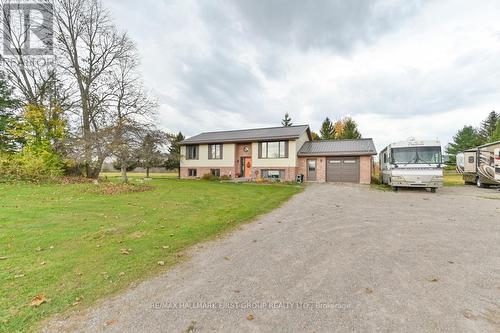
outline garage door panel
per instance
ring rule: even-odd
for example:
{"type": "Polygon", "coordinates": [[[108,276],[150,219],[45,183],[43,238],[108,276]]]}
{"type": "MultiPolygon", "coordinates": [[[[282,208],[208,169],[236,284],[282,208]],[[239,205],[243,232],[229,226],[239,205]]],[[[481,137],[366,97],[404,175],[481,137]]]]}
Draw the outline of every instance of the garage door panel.
{"type": "Polygon", "coordinates": [[[329,158],[327,162],[327,182],[350,182],[359,183],[359,158],[349,157],[339,157],[337,158],[329,158]]]}

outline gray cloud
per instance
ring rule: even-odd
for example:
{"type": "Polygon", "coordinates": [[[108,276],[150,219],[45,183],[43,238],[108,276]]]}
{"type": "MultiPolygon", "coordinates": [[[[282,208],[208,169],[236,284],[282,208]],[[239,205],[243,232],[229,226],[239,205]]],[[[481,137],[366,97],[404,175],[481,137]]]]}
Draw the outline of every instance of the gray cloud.
{"type": "Polygon", "coordinates": [[[326,48],[342,53],[350,52],[358,42],[373,42],[382,34],[394,28],[403,20],[416,13],[420,5],[420,1],[410,0],[404,2],[404,6],[394,1],[339,0],[293,1],[288,0],[258,1],[237,0],[233,2],[244,21],[245,27],[260,37],[273,43],[289,47],[294,46],[304,50],[319,48],[326,48]]]}

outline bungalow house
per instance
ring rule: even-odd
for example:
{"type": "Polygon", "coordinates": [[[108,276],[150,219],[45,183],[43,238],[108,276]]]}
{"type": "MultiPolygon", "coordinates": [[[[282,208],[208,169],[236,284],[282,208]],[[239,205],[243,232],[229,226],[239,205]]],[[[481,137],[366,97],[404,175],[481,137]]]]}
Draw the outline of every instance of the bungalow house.
{"type": "Polygon", "coordinates": [[[181,178],[199,178],[206,174],[236,178],[263,179],[279,179],[287,181],[294,181],[298,175],[304,175],[305,181],[314,182],[349,182],[367,184],[371,182],[373,155],[376,155],[376,150],[372,139],[321,141],[312,141],[311,132],[308,125],[296,126],[252,129],[203,133],[187,139],[181,142],[181,178]]]}

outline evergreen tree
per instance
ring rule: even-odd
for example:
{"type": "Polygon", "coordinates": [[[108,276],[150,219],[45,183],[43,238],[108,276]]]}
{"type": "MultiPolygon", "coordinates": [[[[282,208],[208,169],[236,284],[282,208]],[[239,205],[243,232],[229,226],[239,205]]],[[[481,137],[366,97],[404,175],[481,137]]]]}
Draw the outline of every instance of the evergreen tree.
{"type": "Polygon", "coordinates": [[[362,136],[358,129],[357,124],[352,118],[348,117],[342,121],[343,125],[342,127],[343,129],[341,134],[337,135],[337,139],[361,139],[362,136]]]}
{"type": "Polygon", "coordinates": [[[165,164],[166,169],[169,170],[178,169],[179,177],[180,179],[180,158],[181,156],[180,145],[179,143],[185,139],[184,135],[180,132],[176,135],[171,135],[170,140],[170,146],[168,150],[168,158],[165,164]]]}
{"type": "Polygon", "coordinates": [[[144,138],[140,148],[138,156],[140,166],[146,169],[146,178],[149,178],[150,172],[150,168],[162,166],[165,162],[164,159],[165,155],[161,152],[160,147],[167,143],[168,139],[164,132],[160,131],[150,131],[144,138]]]}
{"type": "Polygon", "coordinates": [[[479,135],[481,139],[482,143],[488,143],[492,141],[493,134],[496,130],[497,124],[500,119],[500,114],[495,112],[496,111],[491,111],[487,117],[481,124],[480,128],[479,129],[479,135]]]}
{"type": "Polygon", "coordinates": [[[329,118],[327,117],[323,122],[320,130],[320,134],[321,140],[331,140],[335,139],[335,133],[333,124],[329,118]]]}
{"type": "Polygon", "coordinates": [[[492,140],[491,141],[493,142],[500,141],[500,119],[497,123],[496,129],[493,134],[492,136],[492,140]]]}
{"type": "Polygon", "coordinates": [[[291,117],[290,118],[289,113],[285,113],[285,115],[281,122],[282,126],[285,127],[289,127],[293,125],[291,117]]]}
{"type": "Polygon", "coordinates": [[[456,155],[461,152],[468,149],[476,147],[482,144],[482,140],[478,132],[474,127],[470,126],[464,126],[453,138],[453,142],[449,143],[446,153],[450,155],[450,162],[454,165],[456,162],[456,155]]]}

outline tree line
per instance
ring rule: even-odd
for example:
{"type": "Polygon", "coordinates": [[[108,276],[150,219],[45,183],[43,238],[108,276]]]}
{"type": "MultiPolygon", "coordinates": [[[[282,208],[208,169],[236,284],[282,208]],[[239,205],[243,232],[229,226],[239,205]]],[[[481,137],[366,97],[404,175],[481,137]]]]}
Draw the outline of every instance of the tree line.
{"type": "MultiPolygon", "coordinates": [[[[357,139],[361,139],[362,137],[357,124],[351,117],[346,117],[333,122],[327,117],[322,123],[319,134],[313,131],[312,136],[313,140],[338,140],[357,139]]],[[[289,113],[285,113],[285,115],[281,122],[282,126],[287,127],[294,125],[289,113]]]]}
{"type": "Polygon", "coordinates": [[[64,174],[79,175],[94,179],[98,178],[104,161],[108,158],[114,158],[121,169],[123,180],[127,181],[127,169],[136,163],[146,168],[167,164],[175,166],[178,162],[167,159],[176,154],[176,142],[183,134],[171,135],[163,132],[153,124],[159,104],[144,87],[139,67],[139,57],[135,42],[124,32],[119,30],[101,0],[53,0],[44,2],[43,9],[53,15],[54,27],[53,56],[31,56],[24,46],[28,30],[19,32],[17,23],[3,10],[2,34],[11,45],[10,53],[1,55],[2,68],[0,72],[0,177],[15,179],[53,178],[64,174]],[[175,144],[166,155],[163,147],[170,142],[175,144]]]}
{"type": "Polygon", "coordinates": [[[450,155],[450,162],[454,164],[456,163],[456,154],[468,149],[474,148],[492,142],[500,141],[500,113],[491,110],[486,119],[483,120],[478,128],[468,125],[465,126],[456,133],[453,138],[453,141],[447,146],[446,153],[450,155]]]}

